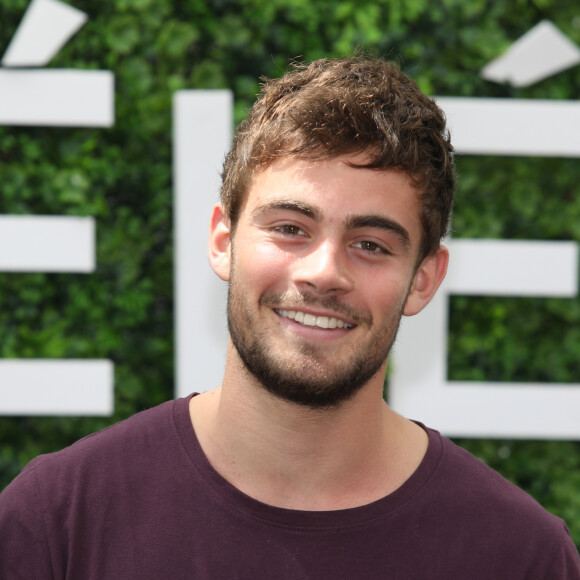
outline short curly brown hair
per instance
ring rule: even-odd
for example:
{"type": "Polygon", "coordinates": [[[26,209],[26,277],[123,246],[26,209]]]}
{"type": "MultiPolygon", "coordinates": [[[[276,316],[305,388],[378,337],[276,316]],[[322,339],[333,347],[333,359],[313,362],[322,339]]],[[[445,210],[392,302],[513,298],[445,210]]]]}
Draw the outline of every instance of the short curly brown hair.
{"type": "Polygon", "coordinates": [[[337,60],[321,59],[306,65],[294,64],[292,70],[278,79],[265,81],[262,90],[247,119],[240,124],[231,150],[225,160],[222,177],[221,201],[234,228],[254,174],[279,158],[326,159],[348,154],[367,153],[369,161],[360,167],[382,170],[395,169],[407,173],[420,194],[423,232],[419,258],[435,253],[447,232],[453,203],[455,180],[452,148],[443,113],[433,100],[424,95],[413,81],[403,74],[395,64],[381,59],[355,58],[337,60]]]}

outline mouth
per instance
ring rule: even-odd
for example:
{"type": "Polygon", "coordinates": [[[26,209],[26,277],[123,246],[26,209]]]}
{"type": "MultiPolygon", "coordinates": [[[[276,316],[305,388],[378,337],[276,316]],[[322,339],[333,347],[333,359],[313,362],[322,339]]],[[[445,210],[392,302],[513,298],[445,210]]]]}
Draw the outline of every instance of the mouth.
{"type": "Polygon", "coordinates": [[[333,329],[338,328],[351,329],[355,327],[355,325],[335,317],[323,316],[317,316],[310,313],[306,313],[301,311],[291,310],[273,309],[277,314],[283,317],[288,318],[300,324],[307,326],[316,327],[324,329],[333,329]]]}

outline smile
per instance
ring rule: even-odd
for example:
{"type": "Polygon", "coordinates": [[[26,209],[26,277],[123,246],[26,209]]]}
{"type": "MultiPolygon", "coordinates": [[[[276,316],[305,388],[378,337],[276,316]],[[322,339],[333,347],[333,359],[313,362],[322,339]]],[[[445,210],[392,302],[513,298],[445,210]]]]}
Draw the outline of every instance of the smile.
{"type": "Polygon", "coordinates": [[[354,328],[354,325],[343,321],[334,317],[320,316],[316,316],[312,314],[299,311],[274,309],[276,313],[283,317],[291,319],[300,324],[308,326],[317,327],[325,329],[343,328],[348,329],[354,328]]]}

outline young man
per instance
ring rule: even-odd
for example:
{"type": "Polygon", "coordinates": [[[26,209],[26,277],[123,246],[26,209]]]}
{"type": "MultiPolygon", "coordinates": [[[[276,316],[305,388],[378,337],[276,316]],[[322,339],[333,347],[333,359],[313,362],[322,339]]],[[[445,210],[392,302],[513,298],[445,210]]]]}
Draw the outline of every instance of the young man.
{"type": "Polygon", "coordinates": [[[224,167],[222,199],[211,217],[209,255],[213,270],[229,284],[228,323],[231,336],[222,386],[197,396],[170,402],[82,440],[61,452],[35,459],[0,497],[0,576],[8,578],[158,579],[162,578],[327,579],[467,579],[580,578],[579,557],[563,522],[546,512],[533,499],[435,432],[396,414],[381,400],[386,361],[402,315],[416,315],[426,306],[445,276],[449,253],[439,244],[446,231],[455,187],[450,145],[441,111],[393,66],[381,60],[316,61],[266,85],[248,119],[240,127],[224,167]]]}

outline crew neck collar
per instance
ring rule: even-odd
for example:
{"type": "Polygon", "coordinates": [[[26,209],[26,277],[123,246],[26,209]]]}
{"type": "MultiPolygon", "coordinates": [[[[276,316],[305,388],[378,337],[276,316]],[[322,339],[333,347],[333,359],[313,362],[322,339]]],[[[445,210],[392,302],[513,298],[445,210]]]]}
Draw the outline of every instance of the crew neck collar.
{"type": "Polygon", "coordinates": [[[358,507],[328,511],[305,511],[276,507],[261,502],[247,495],[231,484],[214,469],[205,455],[199,443],[190,419],[189,403],[194,394],[184,398],[175,400],[173,415],[179,439],[191,461],[192,468],[196,470],[219,502],[253,519],[258,519],[273,525],[314,530],[343,527],[348,528],[359,525],[390,515],[395,511],[401,509],[424,488],[440,462],[443,449],[440,434],[416,421],[427,433],[429,441],[426,453],[417,469],[402,485],[389,495],[368,504],[358,507]]]}

